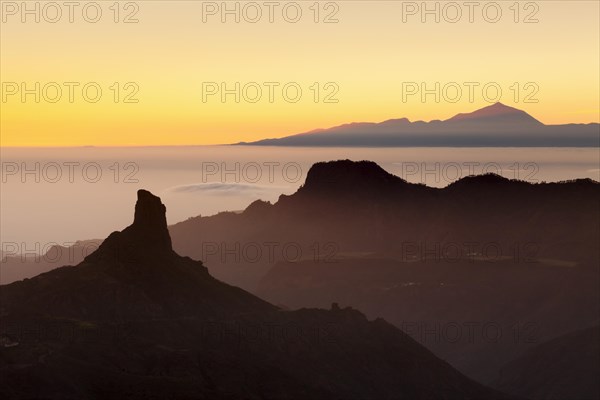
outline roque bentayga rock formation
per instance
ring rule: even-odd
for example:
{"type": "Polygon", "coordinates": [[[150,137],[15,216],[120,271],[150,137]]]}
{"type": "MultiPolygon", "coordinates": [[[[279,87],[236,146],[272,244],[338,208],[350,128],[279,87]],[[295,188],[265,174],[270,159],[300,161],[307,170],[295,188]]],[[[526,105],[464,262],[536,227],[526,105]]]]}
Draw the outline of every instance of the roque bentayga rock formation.
{"type": "Polygon", "coordinates": [[[469,380],[402,332],[382,320],[369,321],[355,309],[334,307],[330,310],[306,309],[290,312],[281,310],[240,289],[225,284],[211,277],[201,262],[179,256],[172,250],[165,218],[165,208],[157,197],[142,189],[138,194],[134,223],[122,231],[112,233],[97,250],[77,266],[66,266],[29,279],[0,287],[0,397],[4,399],[36,398],[243,399],[500,399],[508,397],[469,380]]]}

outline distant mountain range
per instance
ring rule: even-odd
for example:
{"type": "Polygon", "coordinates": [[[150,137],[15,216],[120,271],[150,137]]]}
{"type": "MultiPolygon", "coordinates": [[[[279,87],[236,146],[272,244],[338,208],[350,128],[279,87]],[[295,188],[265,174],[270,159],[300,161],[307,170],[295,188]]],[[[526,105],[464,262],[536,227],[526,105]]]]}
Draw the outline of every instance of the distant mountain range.
{"type": "Polygon", "coordinates": [[[405,118],[393,119],[378,123],[363,122],[346,124],[326,129],[320,129],[281,138],[266,139],[252,142],[241,142],[236,145],[273,146],[315,146],[398,147],[600,147],[600,123],[579,124],[545,125],[522,110],[497,103],[470,113],[462,113],[444,121],[434,120],[429,122],[419,121],[412,122],[405,118]]]}
{"type": "Polygon", "coordinates": [[[381,319],[369,321],[358,311],[333,305],[330,310],[311,309],[284,311],[242,290],[214,279],[200,261],[180,256],[173,251],[165,217],[166,208],[157,197],[142,189],[138,194],[133,224],[119,232],[114,232],[79,265],[62,267],[33,278],[0,287],[0,399],[296,399],[300,400],[337,399],[513,399],[472,381],[435,356],[404,333],[381,319]]]}

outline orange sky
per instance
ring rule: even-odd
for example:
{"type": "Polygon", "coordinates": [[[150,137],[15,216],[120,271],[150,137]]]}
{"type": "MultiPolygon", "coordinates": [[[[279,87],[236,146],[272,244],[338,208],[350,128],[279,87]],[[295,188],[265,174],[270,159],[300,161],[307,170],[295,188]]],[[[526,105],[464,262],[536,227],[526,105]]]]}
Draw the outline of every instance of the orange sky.
{"type": "Polygon", "coordinates": [[[378,121],[401,117],[417,120],[446,119],[457,113],[471,111],[497,101],[525,110],[544,123],[599,122],[599,3],[595,1],[519,2],[518,16],[512,2],[499,2],[502,14],[494,24],[495,8],[474,9],[471,24],[467,7],[460,10],[462,16],[455,24],[456,10],[439,1],[439,21],[417,9],[422,2],[359,1],[321,2],[317,10],[313,2],[296,2],[303,13],[294,24],[297,9],[289,2],[281,2],[273,11],[273,23],[269,22],[269,8],[261,7],[262,18],[252,24],[257,10],[239,1],[239,23],[234,21],[235,14],[221,16],[221,2],[146,1],[121,4],[117,16],[111,2],[100,2],[102,15],[94,24],[95,9],[73,10],[73,22],[69,24],[69,10],[63,6],[61,19],[53,23],[58,11],[40,2],[39,23],[34,22],[35,14],[23,14],[19,2],[3,2],[0,45],[2,93],[1,104],[1,146],[164,145],[229,143],[281,136],[354,121],[378,121]],[[431,93],[423,99],[420,94],[406,95],[413,82],[433,90],[439,81],[439,100],[431,93]],[[239,103],[234,93],[221,97],[221,84],[234,91],[239,81],[239,103]],[[69,88],[73,88],[73,102],[69,101],[69,88]],[[497,87],[503,92],[500,98],[494,94],[497,87]],[[123,23],[126,16],[138,22],[123,23]],[[96,89],[103,91],[95,103],[96,89]],[[32,91],[22,98],[23,88],[32,91]],[[475,89],[469,99],[469,84],[475,89]],[[303,94],[295,99],[298,87],[303,94]],[[57,101],[57,89],[63,95],[57,101]]]}

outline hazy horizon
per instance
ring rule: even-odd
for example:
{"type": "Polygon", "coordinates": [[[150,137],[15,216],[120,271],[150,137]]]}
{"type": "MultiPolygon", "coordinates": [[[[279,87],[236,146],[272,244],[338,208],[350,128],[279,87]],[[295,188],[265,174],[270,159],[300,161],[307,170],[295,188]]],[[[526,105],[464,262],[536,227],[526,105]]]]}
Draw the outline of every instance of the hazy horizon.
{"type": "Polygon", "coordinates": [[[304,148],[213,146],[158,147],[6,148],[2,150],[2,241],[33,243],[67,242],[105,237],[117,227],[126,226],[132,217],[121,205],[135,198],[136,189],[144,188],[159,194],[168,205],[168,223],[173,224],[198,215],[213,215],[219,212],[241,210],[257,199],[275,202],[281,194],[291,194],[303,183],[309,168],[315,162],[345,159],[374,161],[387,171],[411,182],[443,187],[470,173],[500,172],[501,176],[534,182],[589,178],[600,181],[597,148],[539,148],[535,149],[525,148],[311,148],[309,152],[304,148]],[[36,223],[35,234],[28,228],[29,223],[36,223]],[[96,203],[102,204],[103,213],[98,212],[96,203]],[[96,177],[97,170],[101,171],[101,178],[96,177]],[[57,232],[57,224],[65,228],[57,232]],[[35,182],[37,170],[40,183],[35,182]]]}

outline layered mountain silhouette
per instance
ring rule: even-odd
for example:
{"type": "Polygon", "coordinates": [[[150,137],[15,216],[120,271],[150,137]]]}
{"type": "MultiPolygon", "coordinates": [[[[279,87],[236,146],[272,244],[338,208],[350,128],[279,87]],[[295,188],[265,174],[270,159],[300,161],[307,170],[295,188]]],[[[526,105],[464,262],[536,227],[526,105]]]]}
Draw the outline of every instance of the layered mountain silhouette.
{"type": "Polygon", "coordinates": [[[494,385],[498,387],[513,393],[517,393],[531,399],[567,399],[594,400],[600,398],[600,335],[600,327],[596,326],[574,332],[569,333],[535,347],[519,358],[507,364],[502,371],[502,377],[494,385]]]}
{"type": "Polygon", "coordinates": [[[35,277],[0,287],[0,396],[5,399],[38,398],[241,399],[498,399],[507,397],[471,381],[402,332],[381,319],[369,322],[359,311],[334,305],[330,310],[308,309],[284,311],[238,288],[227,285],[213,278],[201,262],[180,256],[173,251],[165,216],[165,207],[157,197],[142,189],[138,194],[133,224],[119,232],[113,232],[98,249],[77,266],[66,266],[35,277]]]}
{"type": "Polygon", "coordinates": [[[20,254],[20,248],[16,242],[11,246],[5,243],[6,248],[9,250],[1,255],[0,264],[0,285],[11,283],[15,281],[33,277],[41,273],[66,265],[72,265],[80,263],[85,257],[97,249],[102,241],[100,240],[82,240],[69,245],[62,245],[58,244],[50,245],[43,255],[28,254],[20,254]]]}
{"type": "MultiPolygon", "coordinates": [[[[535,264],[515,263],[511,260],[487,261],[477,257],[467,260],[435,260],[404,262],[384,256],[367,255],[362,257],[341,257],[325,263],[310,260],[277,263],[260,282],[256,292],[261,298],[294,309],[305,307],[323,307],[334,302],[351,305],[372,318],[383,318],[396,326],[465,374],[483,383],[488,383],[499,379],[506,364],[539,344],[556,336],[597,323],[600,310],[598,289],[600,282],[598,271],[554,264],[541,260],[535,264]]],[[[543,368],[555,368],[550,364],[541,363],[536,370],[540,377],[544,376],[543,368]]],[[[565,385],[562,393],[568,393],[569,387],[565,385]]],[[[538,379],[536,385],[542,385],[542,379],[538,379]]],[[[579,391],[576,385],[570,389],[579,391]]]]}
{"type": "Polygon", "coordinates": [[[282,195],[274,205],[258,200],[241,213],[222,213],[214,216],[193,218],[169,227],[175,248],[181,254],[203,259],[211,272],[222,279],[253,291],[269,301],[294,309],[302,307],[323,307],[335,302],[352,305],[372,318],[381,317],[408,331],[416,339],[468,375],[485,383],[497,379],[501,367],[533,346],[562,334],[598,323],[599,307],[598,243],[600,239],[600,183],[586,179],[555,183],[530,183],[507,179],[493,174],[467,177],[441,189],[410,183],[388,173],[373,162],[343,160],[316,164],[309,170],[305,184],[291,196],[282,195]],[[484,338],[481,328],[490,324],[499,327],[503,336],[496,342],[484,338]],[[462,337],[456,340],[441,337],[441,330],[454,323],[460,326],[462,337]],[[468,339],[468,323],[478,325],[477,339],[468,339]]]}
{"type": "Polygon", "coordinates": [[[419,121],[412,122],[405,118],[388,120],[380,123],[350,123],[326,129],[320,129],[280,138],[238,143],[240,145],[286,146],[341,146],[390,147],[398,146],[413,147],[443,147],[447,146],[460,147],[600,147],[600,127],[599,123],[580,124],[546,125],[542,123],[523,111],[500,103],[496,103],[470,113],[462,113],[443,121],[435,120],[429,122],[419,121]]]}

